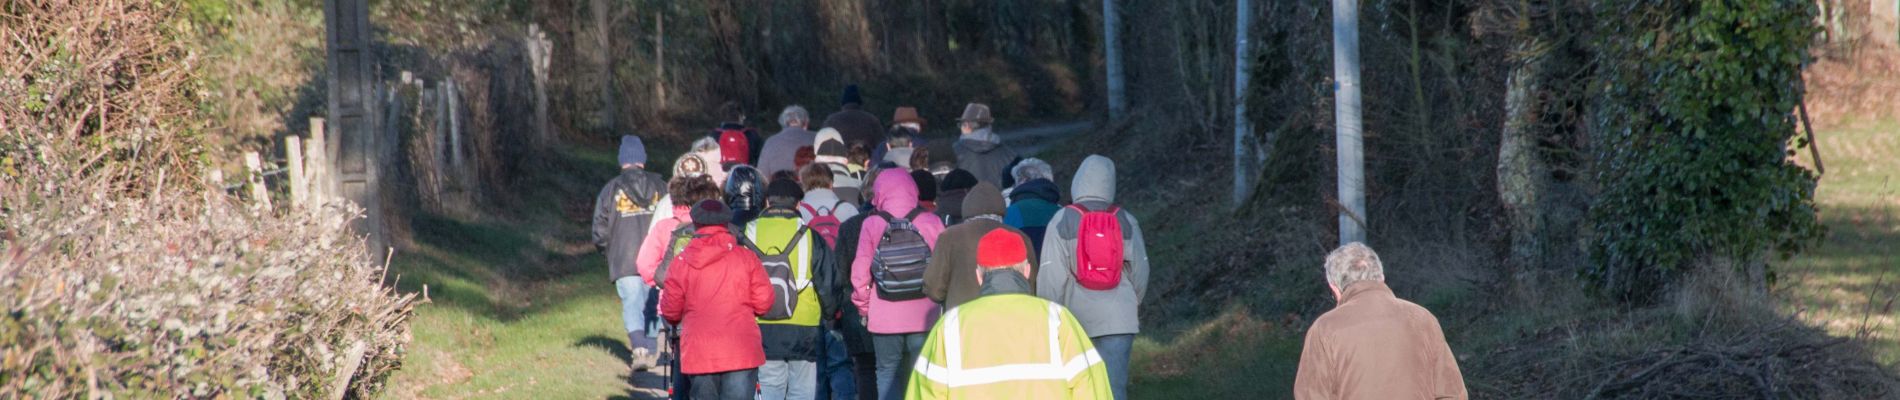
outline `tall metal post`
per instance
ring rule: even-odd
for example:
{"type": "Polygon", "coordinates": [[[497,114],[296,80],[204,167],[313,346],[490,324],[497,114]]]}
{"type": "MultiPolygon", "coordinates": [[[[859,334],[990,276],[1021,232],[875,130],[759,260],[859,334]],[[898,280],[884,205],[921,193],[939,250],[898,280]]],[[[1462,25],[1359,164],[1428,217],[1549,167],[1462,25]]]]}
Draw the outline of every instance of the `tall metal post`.
{"type": "Polygon", "coordinates": [[[1252,147],[1248,141],[1252,128],[1246,114],[1247,109],[1245,91],[1250,79],[1248,68],[1250,49],[1249,32],[1251,15],[1250,0],[1238,0],[1236,8],[1236,21],[1234,103],[1234,113],[1233,162],[1234,167],[1232,203],[1235,208],[1241,207],[1250,191],[1252,180],[1251,174],[1255,171],[1254,158],[1251,153],[1252,147]]]}
{"type": "Polygon", "coordinates": [[[1125,114],[1127,106],[1124,77],[1119,38],[1120,24],[1120,17],[1116,0],[1102,0],[1103,4],[1104,34],[1104,54],[1107,72],[1108,107],[1111,120],[1120,120],[1125,114]]]}
{"type": "Polygon", "coordinates": [[[383,230],[383,211],[380,200],[378,160],[382,158],[379,107],[383,102],[376,88],[376,75],[366,0],[324,0],[324,7],[329,73],[328,80],[328,100],[329,142],[326,151],[334,165],[333,182],[323,183],[335,186],[338,197],[354,202],[365,210],[368,217],[355,223],[358,231],[370,235],[370,254],[381,254],[387,242],[383,230]]]}
{"type": "Polygon", "coordinates": [[[1361,95],[1358,26],[1358,0],[1333,0],[1333,50],[1336,103],[1336,130],[1337,196],[1342,209],[1339,218],[1339,237],[1341,245],[1366,241],[1366,222],[1364,187],[1364,163],[1362,149],[1361,95]]]}

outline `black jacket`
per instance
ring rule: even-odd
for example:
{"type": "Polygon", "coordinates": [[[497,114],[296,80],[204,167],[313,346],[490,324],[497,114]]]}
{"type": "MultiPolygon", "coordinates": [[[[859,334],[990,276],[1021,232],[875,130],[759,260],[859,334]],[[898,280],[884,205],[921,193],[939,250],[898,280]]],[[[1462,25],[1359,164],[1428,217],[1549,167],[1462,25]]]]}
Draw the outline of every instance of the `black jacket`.
{"type": "Polygon", "coordinates": [[[664,180],[657,175],[639,168],[622,169],[621,174],[603,186],[597,197],[591,229],[594,245],[605,251],[612,280],[639,275],[635,261],[650,226],[655,208],[665,206],[658,203],[666,190],[664,180]]]}
{"type": "MultiPolygon", "coordinates": [[[[860,315],[855,306],[841,307],[843,316],[835,328],[841,331],[850,354],[865,354],[873,352],[870,333],[860,320],[860,315]]],[[[841,223],[838,239],[833,255],[836,260],[842,260],[846,264],[855,259],[860,234],[865,220],[874,213],[872,208],[863,208],[859,214],[841,223]]],[[[844,301],[850,301],[848,296],[851,292],[848,287],[851,280],[849,265],[841,265],[837,277],[847,288],[840,295],[844,301]]]]}

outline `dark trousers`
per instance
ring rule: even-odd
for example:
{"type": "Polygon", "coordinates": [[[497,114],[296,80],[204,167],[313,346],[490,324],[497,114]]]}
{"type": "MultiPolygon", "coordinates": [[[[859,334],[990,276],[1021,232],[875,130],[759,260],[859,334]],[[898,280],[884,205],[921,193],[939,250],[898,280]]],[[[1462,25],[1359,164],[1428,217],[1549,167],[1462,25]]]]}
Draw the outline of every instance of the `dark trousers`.
{"type": "Polygon", "coordinates": [[[826,330],[820,338],[820,351],[823,355],[818,363],[816,400],[847,400],[856,399],[859,392],[853,367],[854,364],[844,343],[836,331],[826,330]]]}
{"type": "Polygon", "coordinates": [[[877,389],[876,370],[876,358],[875,353],[851,354],[853,362],[853,369],[858,390],[858,400],[878,400],[881,396],[877,389]]]}
{"type": "Polygon", "coordinates": [[[692,382],[692,398],[699,400],[754,400],[757,395],[757,369],[750,369],[688,376],[692,382]]]}

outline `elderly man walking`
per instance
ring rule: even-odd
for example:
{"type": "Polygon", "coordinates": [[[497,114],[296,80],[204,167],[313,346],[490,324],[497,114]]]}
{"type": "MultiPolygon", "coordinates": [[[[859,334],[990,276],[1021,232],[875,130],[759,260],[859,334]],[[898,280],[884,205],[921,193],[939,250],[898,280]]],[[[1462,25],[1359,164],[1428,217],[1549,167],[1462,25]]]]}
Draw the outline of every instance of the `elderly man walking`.
{"type": "Polygon", "coordinates": [[[1034,296],[1028,278],[1032,273],[1027,243],[1018,232],[996,228],[979,239],[975,254],[977,269],[956,271],[972,274],[981,287],[980,297],[952,309],[934,326],[914,367],[906,391],[906,399],[1111,399],[1112,393],[1105,364],[1076,318],[1064,307],[1034,296]]]}
{"type": "Polygon", "coordinates": [[[1396,297],[1385,283],[1382,264],[1372,249],[1360,243],[1351,243],[1334,250],[1325,258],[1325,276],[1338,301],[1337,306],[1317,319],[1307,333],[1294,388],[1295,399],[1467,399],[1467,394],[1458,365],[1446,342],[1437,319],[1423,307],[1396,297]]]}
{"type": "Polygon", "coordinates": [[[778,122],[783,127],[781,131],[766,139],[757,166],[759,171],[768,176],[784,171],[794,171],[798,168],[795,159],[800,148],[812,148],[817,134],[807,129],[810,118],[807,110],[801,106],[794,105],[786,108],[779,115],[778,122]]]}

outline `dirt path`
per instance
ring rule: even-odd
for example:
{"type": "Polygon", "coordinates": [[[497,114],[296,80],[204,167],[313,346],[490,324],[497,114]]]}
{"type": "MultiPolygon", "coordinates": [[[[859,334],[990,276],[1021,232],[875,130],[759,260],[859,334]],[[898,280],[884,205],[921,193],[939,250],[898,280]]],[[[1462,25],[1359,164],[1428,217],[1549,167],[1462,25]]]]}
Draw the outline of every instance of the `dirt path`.
{"type": "Polygon", "coordinates": [[[1027,127],[1006,129],[998,133],[1003,137],[1005,142],[1023,156],[1028,157],[1038,155],[1041,151],[1062,140],[1080,133],[1091,131],[1095,126],[1092,120],[1079,120],[1069,122],[1051,123],[1027,127]]]}

